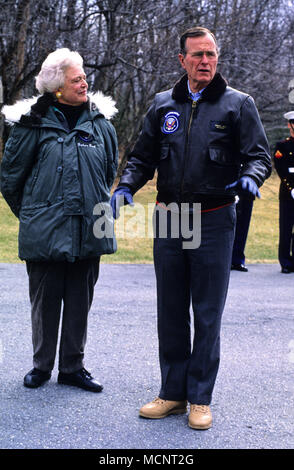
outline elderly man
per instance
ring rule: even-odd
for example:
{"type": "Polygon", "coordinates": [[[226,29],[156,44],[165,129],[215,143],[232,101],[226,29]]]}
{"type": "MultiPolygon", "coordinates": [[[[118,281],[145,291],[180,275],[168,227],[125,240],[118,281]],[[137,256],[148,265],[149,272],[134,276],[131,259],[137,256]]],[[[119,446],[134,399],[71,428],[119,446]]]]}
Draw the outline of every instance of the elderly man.
{"type": "Polygon", "coordinates": [[[201,242],[199,247],[184,246],[182,233],[177,237],[171,235],[171,226],[167,226],[167,236],[160,236],[156,226],[154,237],[154,260],[157,283],[159,355],[162,381],[158,398],[140,408],[140,415],[149,418],[162,418],[170,414],[186,413],[187,400],[190,404],[189,427],[196,429],[208,429],[212,423],[210,405],[220,359],[220,326],[229,280],[235,225],[235,193],[243,191],[259,197],[258,188],[270,174],[271,166],[267,139],[253,100],[250,96],[229,87],[223,77],[216,72],[218,60],[218,49],[214,35],[207,28],[195,27],[185,32],[180,39],[179,60],[186,73],[175,85],[173,89],[157,94],[145,118],[142,131],[132,152],[111,202],[115,218],[119,216],[119,205],[133,203],[132,197],[158,170],[157,189],[157,211],[168,211],[167,221],[170,225],[174,204],[178,204],[180,215],[183,206],[190,205],[190,225],[194,220],[194,212],[201,204],[201,242]],[[190,319],[190,300],[194,315],[194,338],[191,346],[190,319]]]}

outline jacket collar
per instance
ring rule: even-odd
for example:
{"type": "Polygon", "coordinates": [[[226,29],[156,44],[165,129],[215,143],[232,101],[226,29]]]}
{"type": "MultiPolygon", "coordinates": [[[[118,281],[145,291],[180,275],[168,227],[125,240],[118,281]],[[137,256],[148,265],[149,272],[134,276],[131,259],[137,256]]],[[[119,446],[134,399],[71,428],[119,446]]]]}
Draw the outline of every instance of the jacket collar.
{"type": "MultiPolygon", "coordinates": [[[[201,101],[214,101],[218,99],[225,91],[227,86],[227,83],[220,73],[216,73],[213,79],[207,86],[204,90],[201,95],[201,101]]],[[[172,98],[179,102],[188,102],[190,99],[188,91],[187,82],[188,78],[186,73],[175,85],[172,92],[172,98]]]]}
{"type": "MultiPolygon", "coordinates": [[[[12,105],[5,105],[1,111],[4,114],[6,122],[11,125],[18,123],[31,127],[37,127],[41,125],[43,119],[47,114],[49,107],[54,105],[55,101],[54,96],[50,93],[44,93],[43,95],[21,100],[12,105]]],[[[93,118],[99,115],[107,119],[111,119],[118,111],[112,98],[104,95],[102,92],[98,91],[99,92],[87,94],[89,98],[85,108],[90,114],[92,118],[93,118]]]]}

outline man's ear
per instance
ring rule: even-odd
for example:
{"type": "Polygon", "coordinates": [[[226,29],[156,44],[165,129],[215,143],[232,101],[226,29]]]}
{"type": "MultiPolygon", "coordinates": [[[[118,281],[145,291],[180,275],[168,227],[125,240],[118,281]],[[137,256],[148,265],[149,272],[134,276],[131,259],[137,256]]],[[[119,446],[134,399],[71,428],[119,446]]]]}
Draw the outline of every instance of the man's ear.
{"type": "Polygon", "coordinates": [[[186,69],[184,63],[184,55],[181,53],[179,53],[178,56],[179,61],[181,65],[184,69],[186,69]]]}

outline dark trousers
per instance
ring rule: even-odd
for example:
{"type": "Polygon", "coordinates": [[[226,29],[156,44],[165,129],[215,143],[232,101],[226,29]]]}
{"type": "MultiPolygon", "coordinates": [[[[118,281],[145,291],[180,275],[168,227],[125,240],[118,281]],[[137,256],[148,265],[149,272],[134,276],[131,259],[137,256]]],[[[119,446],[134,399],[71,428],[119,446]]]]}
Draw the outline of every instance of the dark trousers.
{"type": "Polygon", "coordinates": [[[294,211],[294,200],[280,200],[279,203],[279,261],[282,268],[294,269],[294,250],[293,241],[294,211]]]}
{"type": "Polygon", "coordinates": [[[220,360],[220,331],[222,314],[225,303],[229,281],[236,214],[234,204],[218,210],[202,214],[201,227],[201,243],[199,248],[193,249],[183,249],[182,238],[172,238],[168,236],[162,239],[155,234],[154,243],[154,260],[157,283],[159,355],[162,382],[159,396],[164,399],[173,400],[187,400],[195,404],[210,404],[220,360]],[[194,336],[191,340],[190,302],[194,316],[194,336]]]}
{"type": "Polygon", "coordinates": [[[253,204],[253,200],[241,196],[236,206],[236,213],[237,217],[236,224],[235,236],[233,248],[232,260],[232,264],[245,264],[245,247],[247,239],[252,212],[253,204]]]}
{"type": "Polygon", "coordinates": [[[29,290],[31,305],[33,356],[33,363],[34,367],[44,371],[51,371],[54,366],[62,304],[63,302],[62,323],[60,336],[59,359],[59,371],[69,373],[82,369],[87,332],[87,318],[92,302],[95,284],[98,278],[100,258],[87,260],[78,260],[73,263],[67,262],[26,262],[29,279],[29,290]]]}

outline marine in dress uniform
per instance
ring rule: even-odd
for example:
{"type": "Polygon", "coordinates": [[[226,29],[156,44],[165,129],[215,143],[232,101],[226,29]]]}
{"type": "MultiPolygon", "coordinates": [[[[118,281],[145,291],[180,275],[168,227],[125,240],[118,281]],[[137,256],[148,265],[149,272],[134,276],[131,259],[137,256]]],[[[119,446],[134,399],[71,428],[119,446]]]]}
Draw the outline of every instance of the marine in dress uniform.
{"type": "Polygon", "coordinates": [[[294,218],[294,111],[291,111],[283,115],[288,121],[288,127],[290,131],[290,137],[287,137],[285,140],[277,142],[274,153],[274,164],[277,172],[281,180],[279,192],[279,249],[278,254],[281,267],[281,272],[286,274],[294,272],[294,238],[293,234],[294,218]]]}

